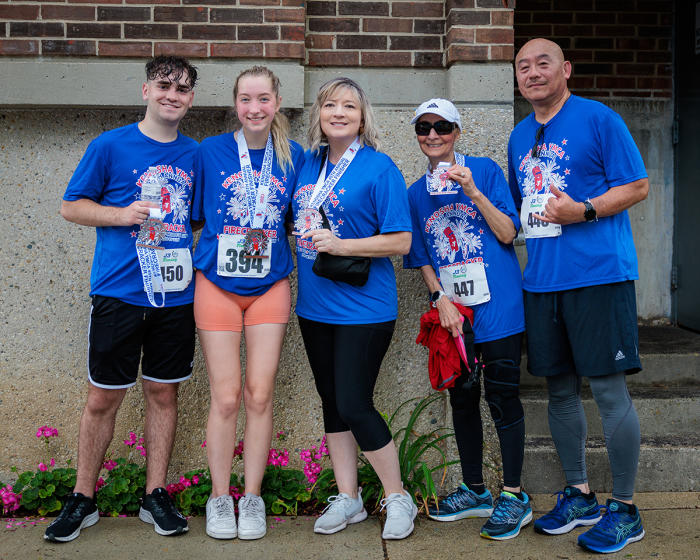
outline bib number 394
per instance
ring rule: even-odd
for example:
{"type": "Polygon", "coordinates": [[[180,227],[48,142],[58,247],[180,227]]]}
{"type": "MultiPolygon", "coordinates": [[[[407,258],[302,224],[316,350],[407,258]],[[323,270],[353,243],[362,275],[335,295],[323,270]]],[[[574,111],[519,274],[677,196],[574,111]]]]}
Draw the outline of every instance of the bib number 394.
{"type": "Polygon", "coordinates": [[[521,212],[521,222],[525,238],[533,238],[554,237],[562,235],[561,225],[542,221],[536,217],[537,214],[542,215],[545,209],[545,206],[549,198],[553,196],[550,192],[542,194],[536,194],[526,197],[523,201],[521,212]]]}
{"type": "Polygon", "coordinates": [[[443,288],[451,301],[459,303],[466,306],[471,306],[486,302],[490,300],[490,292],[485,272],[485,267],[483,262],[471,262],[469,263],[457,263],[440,268],[440,281],[443,288]]]}
{"type": "Polygon", "coordinates": [[[230,277],[261,278],[266,276],[270,271],[270,266],[272,247],[272,243],[269,243],[260,257],[252,257],[246,253],[246,244],[245,235],[236,235],[220,234],[219,237],[217,257],[217,274],[220,276],[230,277]]]}
{"type": "MultiPolygon", "coordinates": [[[[157,251],[164,291],[167,292],[176,292],[185,290],[189,285],[192,279],[192,260],[190,250],[186,248],[181,248],[177,249],[167,249],[157,251]]],[[[154,285],[154,291],[160,291],[160,286],[155,280],[154,285]]]]}

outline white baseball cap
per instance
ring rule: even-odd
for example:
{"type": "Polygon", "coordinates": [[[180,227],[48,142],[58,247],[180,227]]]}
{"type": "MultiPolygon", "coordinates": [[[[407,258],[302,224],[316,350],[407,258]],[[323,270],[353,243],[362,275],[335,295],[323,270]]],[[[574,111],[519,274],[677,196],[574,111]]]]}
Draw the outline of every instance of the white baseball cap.
{"type": "Polygon", "coordinates": [[[459,112],[453,103],[448,100],[440,98],[434,98],[422,103],[415,111],[415,115],[409,124],[415,124],[422,115],[427,114],[435,114],[441,116],[449,122],[456,123],[460,131],[462,130],[461,124],[461,120],[459,112]]]}

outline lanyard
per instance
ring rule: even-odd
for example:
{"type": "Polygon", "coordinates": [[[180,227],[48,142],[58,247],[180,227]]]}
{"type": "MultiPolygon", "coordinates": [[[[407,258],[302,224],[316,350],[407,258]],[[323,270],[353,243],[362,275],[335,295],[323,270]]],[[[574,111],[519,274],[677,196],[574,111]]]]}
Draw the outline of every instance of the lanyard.
{"type": "Polygon", "coordinates": [[[327,156],[308,204],[309,208],[318,209],[325,200],[351,163],[361,146],[358,136],[348,148],[347,148],[343,155],[329,175],[324,181],[327,166],[328,156],[327,156]]]}
{"type": "MultiPolygon", "coordinates": [[[[465,165],[465,156],[457,152],[454,152],[455,160],[457,165],[464,167],[465,165]]],[[[426,185],[429,191],[430,189],[430,183],[432,175],[432,171],[429,164],[426,174],[426,185]]]]}
{"type": "Polygon", "coordinates": [[[239,160],[245,186],[246,201],[250,228],[259,229],[264,225],[265,211],[270,189],[273,154],[273,145],[270,133],[267,139],[257,190],[248,146],[242,129],[238,131],[237,141],[239,160]]]}

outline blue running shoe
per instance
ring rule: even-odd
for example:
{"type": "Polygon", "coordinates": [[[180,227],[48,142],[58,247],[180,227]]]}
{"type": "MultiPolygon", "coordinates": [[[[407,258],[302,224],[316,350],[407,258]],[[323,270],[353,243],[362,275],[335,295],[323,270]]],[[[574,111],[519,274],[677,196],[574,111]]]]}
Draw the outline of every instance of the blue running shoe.
{"type": "Polygon", "coordinates": [[[522,492],[525,501],[522,501],[510,492],[502,492],[497,502],[492,515],[482,528],[479,535],[485,538],[495,540],[505,540],[515,538],[519,533],[522,527],[528,524],[532,519],[532,510],[530,500],[527,494],[522,492]]]}
{"type": "Polygon", "coordinates": [[[590,499],[584,497],[579,489],[568,485],[562,492],[558,492],[556,506],[549,512],[536,520],[534,524],[534,529],[537,533],[555,535],[567,533],[576,527],[594,525],[601,519],[600,507],[594,494],[590,499]]]}
{"type": "Polygon", "coordinates": [[[465,518],[488,517],[493,513],[493,501],[491,493],[487,489],[483,494],[479,495],[472,491],[462,482],[460,486],[446,497],[438,502],[437,507],[431,505],[428,509],[428,517],[434,520],[441,521],[454,521],[465,518]]]}
{"type": "Polygon", "coordinates": [[[579,536],[578,541],[579,546],[590,551],[600,553],[614,553],[624,548],[627,544],[641,540],[645,534],[638,509],[635,505],[631,505],[612,499],[608,499],[602,519],[595,526],[579,536]]]}

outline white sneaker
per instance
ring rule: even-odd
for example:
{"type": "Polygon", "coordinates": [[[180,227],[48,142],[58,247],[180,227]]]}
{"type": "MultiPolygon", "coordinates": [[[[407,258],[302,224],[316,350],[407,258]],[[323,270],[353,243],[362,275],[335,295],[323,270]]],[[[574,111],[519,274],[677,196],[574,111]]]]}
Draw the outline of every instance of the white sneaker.
{"type": "Polygon", "coordinates": [[[405,492],[401,494],[397,493],[392,493],[380,502],[382,510],[386,509],[386,519],[382,535],[382,539],[391,539],[395,540],[402,539],[410,535],[414,529],[414,525],[413,521],[417,514],[418,510],[410,495],[405,492]]]}
{"type": "Polygon", "coordinates": [[[316,521],[314,527],[314,532],[324,534],[333,534],[347,527],[346,525],[361,522],[367,518],[367,513],[364,507],[361,495],[362,489],[358,487],[358,494],[357,498],[351,498],[348,494],[342,493],[328,498],[329,505],[324,510],[321,515],[316,521]]]}
{"type": "Polygon", "coordinates": [[[234,539],[237,535],[236,520],[235,516],[233,498],[229,495],[222,495],[215,498],[210,497],[207,501],[206,508],[206,532],[210,537],[220,539],[234,539]]]}
{"type": "Polygon", "coordinates": [[[240,499],[238,504],[239,510],[239,522],[238,535],[239,539],[250,540],[262,538],[266,533],[266,525],[265,504],[261,497],[251,493],[247,493],[244,497],[240,499]]]}

